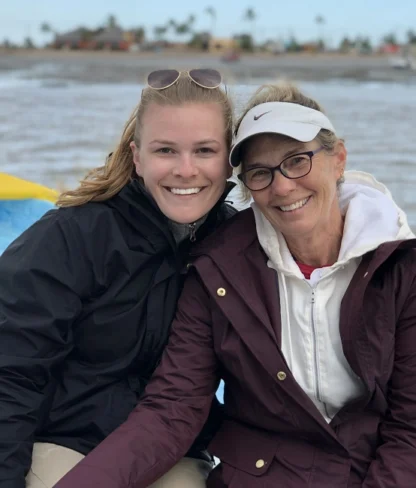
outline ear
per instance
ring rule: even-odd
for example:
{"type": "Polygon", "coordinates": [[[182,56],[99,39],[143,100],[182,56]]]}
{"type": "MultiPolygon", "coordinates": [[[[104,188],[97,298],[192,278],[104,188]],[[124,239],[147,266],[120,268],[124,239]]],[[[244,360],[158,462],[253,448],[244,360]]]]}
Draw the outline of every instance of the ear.
{"type": "Polygon", "coordinates": [[[346,166],[347,156],[347,151],[344,142],[341,140],[339,140],[336,145],[335,149],[336,165],[336,169],[337,177],[339,180],[343,174],[346,166]]]}
{"type": "Polygon", "coordinates": [[[133,140],[130,144],[130,147],[132,151],[133,157],[133,161],[135,166],[136,172],[138,176],[142,176],[141,172],[141,168],[140,159],[139,149],[136,145],[134,141],[133,140]]]}

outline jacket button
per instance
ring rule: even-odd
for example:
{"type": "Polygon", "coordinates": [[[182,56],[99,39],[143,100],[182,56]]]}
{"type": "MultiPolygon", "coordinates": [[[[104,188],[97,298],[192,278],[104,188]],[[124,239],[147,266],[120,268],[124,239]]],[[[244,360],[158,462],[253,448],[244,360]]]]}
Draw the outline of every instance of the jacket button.
{"type": "Polygon", "coordinates": [[[218,296],[223,297],[226,295],[226,290],[223,288],[218,288],[217,293],[218,296]]]}
{"type": "Polygon", "coordinates": [[[256,468],[260,469],[264,467],[266,463],[265,462],[263,459],[259,459],[258,461],[257,459],[255,466],[256,464],[256,468]]]}
{"type": "Polygon", "coordinates": [[[279,381],[283,381],[285,380],[287,376],[285,372],[281,371],[280,370],[277,374],[277,377],[279,381]]]}

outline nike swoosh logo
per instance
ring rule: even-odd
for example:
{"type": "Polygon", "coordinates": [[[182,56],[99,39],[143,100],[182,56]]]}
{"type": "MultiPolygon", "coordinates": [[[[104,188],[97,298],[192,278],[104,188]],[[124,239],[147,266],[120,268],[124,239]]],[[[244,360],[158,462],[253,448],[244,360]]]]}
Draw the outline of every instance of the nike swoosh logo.
{"type": "Polygon", "coordinates": [[[268,112],[263,113],[259,115],[258,116],[254,115],[254,120],[256,121],[264,115],[271,112],[272,111],[268,111],[268,112]]]}

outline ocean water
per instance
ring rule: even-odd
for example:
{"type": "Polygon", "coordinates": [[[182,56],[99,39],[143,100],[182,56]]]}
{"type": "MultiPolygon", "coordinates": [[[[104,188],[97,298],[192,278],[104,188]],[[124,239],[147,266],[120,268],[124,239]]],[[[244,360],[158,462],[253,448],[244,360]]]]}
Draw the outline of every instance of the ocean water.
{"type": "MultiPolygon", "coordinates": [[[[77,81],[64,81],[55,76],[59,66],[52,63],[44,63],[30,69],[0,72],[0,171],[7,172],[59,189],[74,187],[82,176],[90,169],[103,163],[105,157],[117,142],[125,122],[140,98],[142,85],[129,83],[96,84],[77,81]]],[[[324,82],[300,82],[299,86],[323,105],[340,135],[345,138],[348,151],[348,167],[370,172],[388,186],[399,205],[408,213],[410,224],[416,228],[416,139],[415,135],[416,117],[416,91],[414,85],[402,83],[381,83],[332,80],[324,82]]],[[[237,85],[228,87],[235,99],[237,111],[254,90],[256,85],[237,85]]]]}

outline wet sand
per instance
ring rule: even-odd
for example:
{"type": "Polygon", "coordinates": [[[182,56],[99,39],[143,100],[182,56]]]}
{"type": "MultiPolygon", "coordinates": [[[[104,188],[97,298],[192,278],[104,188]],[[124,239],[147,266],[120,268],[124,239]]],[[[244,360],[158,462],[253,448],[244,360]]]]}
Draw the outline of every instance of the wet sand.
{"type": "Polygon", "coordinates": [[[41,78],[76,81],[83,83],[97,83],[144,82],[146,75],[154,69],[169,68],[188,69],[194,67],[208,67],[220,69],[227,83],[257,83],[261,80],[267,80],[281,78],[316,81],[334,79],[341,79],[358,81],[395,82],[416,82],[416,72],[392,69],[389,65],[389,57],[376,55],[368,56],[360,56],[332,54],[261,55],[243,55],[238,62],[223,62],[220,56],[206,53],[190,52],[133,53],[58,51],[43,50],[29,51],[20,50],[12,52],[0,51],[0,73],[15,70],[28,70],[35,67],[35,72],[31,71],[27,76],[41,78]]]}

